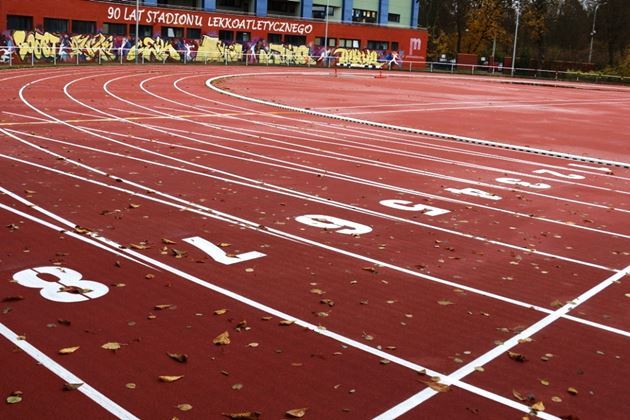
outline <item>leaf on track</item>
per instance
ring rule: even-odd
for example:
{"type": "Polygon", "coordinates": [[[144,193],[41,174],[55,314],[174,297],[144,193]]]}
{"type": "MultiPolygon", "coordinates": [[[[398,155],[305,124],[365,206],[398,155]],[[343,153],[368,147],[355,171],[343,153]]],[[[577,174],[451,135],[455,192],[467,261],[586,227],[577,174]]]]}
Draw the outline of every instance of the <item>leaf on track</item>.
{"type": "Polygon", "coordinates": [[[176,353],[168,353],[167,351],[167,355],[172,359],[180,363],[186,363],[188,359],[188,355],[184,354],[176,353]]]}
{"type": "Polygon", "coordinates": [[[174,308],[174,305],[172,304],[159,304],[154,306],[154,309],[159,310],[163,310],[171,308],[174,308]]]}
{"type": "Polygon", "coordinates": [[[451,301],[444,299],[436,301],[438,304],[444,306],[452,305],[455,304],[451,301]]]}
{"type": "Polygon", "coordinates": [[[308,409],[309,408],[295,408],[297,409],[293,409],[286,411],[286,415],[291,418],[301,418],[305,416],[308,409]]]}
{"type": "Polygon", "coordinates": [[[525,356],[521,354],[516,352],[508,351],[508,353],[507,353],[510,359],[511,359],[518,362],[524,362],[527,360],[525,356]]]}
{"type": "Polygon", "coordinates": [[[184,412],[189,411],[193,408],[192,405],[186,403],[182,404],[176,405],[179,410],[184,412]]]}
{"type": "Polygon", "coordinates": [[[228,312],[228,310],[223,308],[222,309],[218,309],[213,312],[216,315],[223,315],[228,312]]]}
{"type": "Polygon", "coordinates": [[[216,337],[213,339],[213,343],[217,345],[227,345],[231,343],[231,341],[229,337],[229,333],[228,331],[224,331],[224,332],[220,334],[216,337]]]}
{"type": "Polygon", "coordinates": [[[183,375],[176,376],[168,375],[162,375],[158,377],[158,378],[160,382],[170,383],[175,382],[183,378],[185,376],[183,375]]]}
{"type": "Polygon", "coordinates": [[[121,348],[121,344],[117,342],[109,342],[102,345],[101,348],[114,351],[118,350],[121,348]]]}
{"type": "Polygon", "coordinates": [[[69,347],[60,349],[58,352],[59,354],[64,355],[71,354],[73,353],[81,347],[79,346],[72,346],[74,347],[69,347]]]}
{"type": "Polygon", "coordinates": [[[83,385],[83,383],[64,383],[64,390],[69,391],[73,391],[77,389],[83,385]]]}
{"type": "Polygon", "coordinates": [[[435,391],[443,393],[443,392],[447,392],[451,390],[450,386],[442,383],[429,381],[423,381],[426,385],[435,391]]]}
{"type": "Polygon", "coordinates": [[[255,411],[251,411],[249,412],[227,413],[222,413],[222,415],[227,417],[233,420],[256,420],[260,418],[261,414],[260,412],[255,411]]]}

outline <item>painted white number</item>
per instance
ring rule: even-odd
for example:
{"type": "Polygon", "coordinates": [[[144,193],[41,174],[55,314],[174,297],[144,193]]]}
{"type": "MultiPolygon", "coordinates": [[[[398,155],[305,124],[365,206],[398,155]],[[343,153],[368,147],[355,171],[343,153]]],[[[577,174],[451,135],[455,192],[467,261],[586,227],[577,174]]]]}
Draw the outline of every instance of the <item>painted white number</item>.
{"type": "Polygon", "coordinates": [[[56,266],[44,266],[23,270],[13,275],[13,279],[19,284],[26,287],[41,289],[40,293],[42,297],[56,302],[69,303],[80,302],[98,298],[108,293],[109,289],[106,285],[94,281],[82,279],[82,274],[72,269],[56,266]],[[48,281],[41,278],[40,274],[50,275],[56,277],[57,281],[48,281]]]}
{"type": "Polygon", "coordinates": [[[303,215],[295,218],[296,221],[310,226],[327,229],[335,230],[337,233],[349,235],[358,235],[368,233],[372,231],[370,227],[365,225],[331,216],[323,215],[303,215]]]}
{"type": "Polygon", "coordinates": [[[442,209],[435,207],[422,204],[415,204],[410,201],[404,200],[390,199],[380,201],[380,204],[384,206],[400,210],[421,212],[424,214],[431,216],[437,216],[449,213],[451,212],[448,210],[442,209]]]}
{"type": "Polygon", "coordinates": [[[210,256],[215,261],[225,265],[230,265],[247,261],[266,256],[266,255],[257,251],[253,251],[240,254],[228,254],[222,249],[210,242],[200,237],[196,236],[196,237],[185,238],[184,241],[198,248],[210,256]]]}
{"type": "Polygon", "coordinates": [[[445,190],[459,195],[460,194],[478,197],[495,201],[501,200],[502,197],[482,190],[471,188],[456,189],[454,188],[446,188],[445,190]]]}
{"type": "Polygon", "coordinates": [[[504,177],[502,178],[496,178],[497,182],[531,188],[536,189],[548,189],[552,187],[548,184],[540,183],[531,183],[515,178],[510,178],[504,177]]]}
{"type": "Polygon", "coordinates": [[[533,173],[540,174],[549,174],[557,177],[569,179],[585,179],[585,177],[581,175],[577,174],[565,174],[561,173],[551,170],[544,169],[541,169],[532,171],[533,173]]]}

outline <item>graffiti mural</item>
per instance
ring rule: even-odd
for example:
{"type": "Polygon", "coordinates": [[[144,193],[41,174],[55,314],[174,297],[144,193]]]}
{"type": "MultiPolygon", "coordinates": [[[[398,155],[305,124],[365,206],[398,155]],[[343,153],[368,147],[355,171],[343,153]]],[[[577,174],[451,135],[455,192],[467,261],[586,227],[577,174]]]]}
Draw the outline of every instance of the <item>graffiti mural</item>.
{"type": "Polygon", "coordinates": [[[242,43],[236,42],[224,42],[213,34],[204,35],[199,40],[153,37],[144,37],[135,44],[132,38],[102,34],[62,34],[33,31],[15,31],[9,35],[0,35],[0,63],[63,62],[132,62],[138,59],[144,62],[195,62],[199,63],[238,62],[248,64],[327,66],[333,64],[339,66],[355,68],[380,68],[384,66],[401,66],[402,56],[396,52],[392,52],[339,48],[331,50],[311,45],[296,45],[269,43],[265,40],[260,39],[242,43]]]}

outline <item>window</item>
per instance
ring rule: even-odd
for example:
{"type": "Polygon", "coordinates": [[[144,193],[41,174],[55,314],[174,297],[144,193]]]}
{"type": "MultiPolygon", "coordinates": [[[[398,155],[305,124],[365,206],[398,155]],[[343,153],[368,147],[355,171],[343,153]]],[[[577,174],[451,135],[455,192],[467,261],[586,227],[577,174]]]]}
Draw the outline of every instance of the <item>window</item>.
{"type": "Polygon", "coordinates": [[[267,39],[268,43],[278,44],[282,44],[282,34],[277,34],[269,33],[267,39]]]}
{"type": "Polygon", "coordinates": [[[78,34],[94,34],[96,31],[96,21],[86,21],[72,20],[72,32],[78,34]]]}
{"type": "Polygon", "coordinates": [[[171,27],[162,27],[161,30],[161,37],[165,39],[172,38],[183,38],[184,36],[184,32],[183,28],[171,27]]]}
{"type": "Polygon", "coordinates": [[[68,20],[64,19],[44,18],[44,31],[49,32],[53,32],[57,33],[64,32],[68,32],[68,20]]]}
{"type": "Polygon", "coordinates": [[[216,4],[217,8],[239,9],[241,10],[248,11],[249,9],[249,1],[247,0],[217,0],[216,4]]]}
{"type": "Polygon", "coordinates": [[[286,44],[298,46],[307,44],[306,43],[306,36],[296,35],[290,35],[286,34],[284,39],[285,43],[286,44]]]}
{"type": "MultiPolygon", "coordinates": [[[[313,4],[312,9],[312,18],[317,19],[325,19],[326,17],[326,5],[313,4]]],[[[328,11],[328,16],[334,16],[334,8],[330,5],[328,11]]]]}
{"type": "Polygon", "coordinates": [[[377,19],[377,12],[368,10],[358,9],[353,9],[352,22],[371,23],[376,23],[377,19]]]}
{"type": "Polygon", "coordinates": [[[247,42],[251,40],[251,33],[249,32],[240,32],[240,31],[236,33],[236,41],[239,42],[247,42]]]}
{"type": "Polygon", "coordinates": [[[400,21],[400,14],[388,13],[388,21],[390,22],[394,22],[399,23],[400,21]]]}
{"type": "Polygon", "coordinates": [[[284,0],[268,0],[268,13],[273,14],[296,15],[297,9],[299,2],[288,1],[284,0]]]}
{"type": "Polygon", "coordinates": [[[186,32],[187,34],[187,38],[190,39],[201,39],[201,29],[197,28],[187,28],[186,32]]]}
{"type": "Polygon", "coordinates": [[[33,17],[31,16],[7,15],[7,30],[18,30],[31,31],[33,28],[33,17]]]}
{"type": "Polygon", "coordinates": [[[370,50],[387,50],[389,47],[389,42],[385,41],[378,41],[368,40],[367,45],[367,49],[370,50]]]}
{"type": "Polygon", "coordinates": [[[111,23],[107,22],[103,24],[103,33],[113,35],[118,35],[125,36],[126,34],[127,27],[125,24],[111,23]]]}
{"type": "Polygon", "coordinates": [[[232,42],[234,39],[234,32],[232,31],[219,30],[219,39],[224,42],[232,42]]]}
{"type": "Polygon", "coordinates": [[[399,49],[399,43],[394,41],[391,44],[391,49],[394,51],[398,51],[399,49]]]}
{"type": "MultiPolygon", "coordinates": [[[[315,37],[314,41],[314,45],[317,46],[324,46],[325,38],[323,37],[315,37]]],[[[336,38],[328,38],[328,46],[331,47],[335,47],[336,45],[336,38]]]]}
{"type": "MultiPolygon", "coordinates": [[[[139,25],[138,31],[139,35],[140,38],[151,37],[153,36],[153,27],[150,25],[139,25]]],[[[130,26],[130,33],[134,35],[135,37],[135,24],[131,25],[130,26]]]]}
{"type": "Polygon", "coordinates": [[[343,39],[339,39],[339,47],[346,48],[354,48],[356,49],[360,48],[360,40],[343,39]]]}

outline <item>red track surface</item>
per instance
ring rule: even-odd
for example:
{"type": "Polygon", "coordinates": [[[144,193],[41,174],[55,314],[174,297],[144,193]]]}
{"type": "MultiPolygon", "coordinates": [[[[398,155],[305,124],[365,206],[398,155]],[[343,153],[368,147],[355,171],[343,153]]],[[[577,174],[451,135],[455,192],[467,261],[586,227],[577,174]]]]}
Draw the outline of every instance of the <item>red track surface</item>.
{"type": "MultiPolygon", "coordinates": [[[[542,402],[541,417],[625,418],[629,363],[630,170],[446,140],[294,112],[223,95],[207,88],[206,79],[240,69],[161,66],[136,68],[92,68],[2,72],[0,88],[5,99],[0,116],[2,271],[0,314],[3,398],[21,390],[22,402],[0,405],[0,418],[112,417],[138,418],[222,418],[223,413],[262,412],[262,418],[281,418],[287,410],[307,407],[306,418],[520,418],[542,402]],[[51,274],[38,275],[49,296],[25,285],[23,270],[49,266],[75,270],[82,278],[65,291],[51,274]],[[213,243],[228,263],[254,250],[265,256],[226,265],[184,240],[195,236],[213,243]],[[452,190],[484,190],[499,201],[452,190]],[[212,339],[227,330],[231,343],[215,346],[212,339]],[[62,296],[95,298],[73,303],[53,300],[62,296]],[[437,214],[403,209],[421,203],[437,214]],[[187,363],[175,362],[167,353],[188,354],[187,363]],[[64,381],[83,383],[76,391],[64,391],[64,381]],[[159,381],[161,375],[184,376],[173,384],[159,381]],[[354,236],[338,232],[344,228],[370,230],[354,236]],[[332,222],[327,216],[344,220],[325,229],[313,225],[332,222]],[[394,208],[381,204],[382,200],[407,200],[394,208]],[[100,347],[111,342],[122,344],[115,352],[100,347]],[[508,351],[523,355],[524,363],[509,358],[508,351]],[[84,280],[107,284],[107,294],[93,296],[104,287],[84,280]],[[59,349],[80,346],[74,353],[61,355],[59,349]],[[310,225],[295,219],[312,214],[310,225]]],[[[251,75],[219,81],[216,86],[241,95],[362,119],[630,163],[627,90],[580,85],[577,89],[507,84],[481,79],[404,75],[375,79],[373,72],[303,73],[283,69],[284,75],[251,75]]]]}

